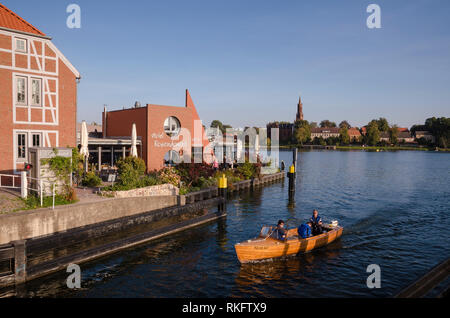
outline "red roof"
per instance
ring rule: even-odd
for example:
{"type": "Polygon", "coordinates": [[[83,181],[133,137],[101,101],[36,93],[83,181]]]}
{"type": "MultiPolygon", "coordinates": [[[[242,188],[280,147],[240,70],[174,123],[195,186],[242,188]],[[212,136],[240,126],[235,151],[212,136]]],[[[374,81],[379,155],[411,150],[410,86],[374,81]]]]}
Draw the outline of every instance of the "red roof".
{"type": "Polygon", "coordinates": [[[0,27],[6,28],[23,32],[34,34],[41,36],[45,36],[45,34],[36,28],[28,22],[0,3],[0,27]]]}

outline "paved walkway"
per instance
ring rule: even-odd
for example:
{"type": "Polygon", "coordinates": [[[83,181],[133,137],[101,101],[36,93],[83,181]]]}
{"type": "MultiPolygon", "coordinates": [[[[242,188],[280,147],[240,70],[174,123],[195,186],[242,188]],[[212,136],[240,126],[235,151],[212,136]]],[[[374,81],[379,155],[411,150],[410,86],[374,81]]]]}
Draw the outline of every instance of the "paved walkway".
{"type": "Polygon", "coordinates": [[[91,188],[75,188],[76,193],[79,201],[79,203],[85,203],[96,202],[106,200],[111,198],[106,198],[94,193],[95,190],[91,188]]]}
{"type": "Polygon", "coordinates": [[[0,214],[4,214],[13,212],[21,210],[25,208],[25,204],[20,198],[20,193],[16,192],[16,191],[4,189],[0,189],[0,214]]]}

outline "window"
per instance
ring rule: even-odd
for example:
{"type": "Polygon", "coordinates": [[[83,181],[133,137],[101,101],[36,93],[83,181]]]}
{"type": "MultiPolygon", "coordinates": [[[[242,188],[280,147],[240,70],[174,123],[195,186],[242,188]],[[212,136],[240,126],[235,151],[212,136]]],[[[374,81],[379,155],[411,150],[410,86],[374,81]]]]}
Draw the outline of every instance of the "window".
{"type": "Polygon", "coordinates": [[[171,116],[166,119],[164,123],[164,130],[167,135],[171,137],[176,136],[179,134],[181,127],[180,121],[175,117],[173,117],[171,116]]]}
{"type": "Polygon", "coordinates": [[[173,150],[171,150],[167,152],[164,157],[164,165],[167,166],[173,166],[181,162],[180,157],[178,152],[173,150]]]}
{"type": "Polygon", "coordinates": [[[33,78],[31,82],[32,92],[32,105],[39,106],[41,105],[41,91],[42,83],[41,79],[37,79],[33,78]]]}
{"type": "Polygon", "coordinates": [[[18,38],[16,40],[16,51],[19,52],[27,53],[27,40],[18,38]]]}
{"type": "Polygon", "coordinates": [[[17,77],[16,81],[17,85],[17,103],[20,104],[26,104],[27,102],[26,94],[27,88],[27,78],[23,77],[17,77]]]}
{"type": "Polygon", "coordinates": [[[32,146],[35,147],[41,147],[41,134],[32,134],[32,146]]]}
{"type": "Polygon", "coordinates": [[[26,134],[24,133],[21,133],[17,134],[17,151],[18,149],[17,158],[20,159],[25,159],[26,157],[26,134]]]}

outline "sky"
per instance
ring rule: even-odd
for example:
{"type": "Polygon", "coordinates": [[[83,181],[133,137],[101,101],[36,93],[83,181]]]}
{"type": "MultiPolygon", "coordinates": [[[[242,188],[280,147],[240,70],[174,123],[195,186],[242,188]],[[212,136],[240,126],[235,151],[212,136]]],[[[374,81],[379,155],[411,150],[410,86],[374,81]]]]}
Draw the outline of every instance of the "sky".
{"type": "Polygon", "coordinates": [[[270,121],[294,121],[299,94],[302,98],[305,120],[318,122],[327,119],[337,122],[347,120],[352,126],[363,126],[374,118],[385,117],[390,123],[405,127],[423,123],[428,117],[450,117],[450,0],[369,0],[326,0],[278,1],[252,0],[165,1],[43,0],[1,0],[3,4],[53,38],[55,44],[79,71],[82,76],[78,89],[78,121],[100,122],[104,104],[111,110],[134,106],[135,102],[167,105],[184,106],[185,89],[189,89],[200,116],[206,125],[216,118],[235,127],[255,126],[264,127],[270,121]],[[66,26],[66,8],[73,2],[81,7],[81,29],[71,29],[66,26]],[[368,29],[366,7],[373,2],[381,7],[381,29],[368,29]]]}

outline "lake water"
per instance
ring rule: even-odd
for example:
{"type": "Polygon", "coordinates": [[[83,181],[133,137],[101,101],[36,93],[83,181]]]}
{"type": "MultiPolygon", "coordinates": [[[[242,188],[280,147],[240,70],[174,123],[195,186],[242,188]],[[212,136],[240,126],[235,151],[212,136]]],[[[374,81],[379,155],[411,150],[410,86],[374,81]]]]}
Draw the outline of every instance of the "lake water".
{"type": "MultiPolygon", "coordinates": [[[[418,151],[371,152],[312,151],[299,153],[297,185],[294,203],[288,200],[287,177],[284,183],[276,183],[253,192],[242,193],[229,200],[227,217],[223,220],[199,227],[82,265],[82,290],[69,290],[65,285],[66,273],[57,273],[26,284],[26,296],[88,297],[375,297],[390,297],[435,265],[450,256],[450,154],[418,151]],[[337,219],[344,228],[344,234],[340,240],[322,249],[290,258],[254,264],[241,265],[235,255],[234,244],[256,236],[262,225],[273,224],[279,219],[296,219],[297,223],[309,218],[315,207],[325,220],[337,219]],[[381,269],[381,289],[369,289],[366,285],[368,264],[378,264],[381,269]]],[[[280,159],[288,164],[292,162],[292,152],[280,152],[280,159]]]]}

